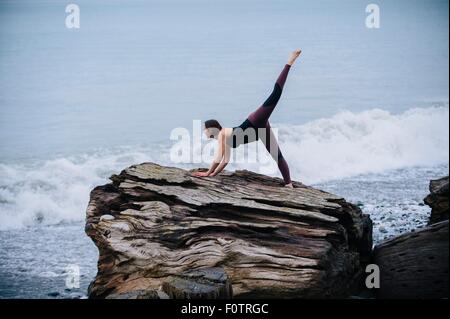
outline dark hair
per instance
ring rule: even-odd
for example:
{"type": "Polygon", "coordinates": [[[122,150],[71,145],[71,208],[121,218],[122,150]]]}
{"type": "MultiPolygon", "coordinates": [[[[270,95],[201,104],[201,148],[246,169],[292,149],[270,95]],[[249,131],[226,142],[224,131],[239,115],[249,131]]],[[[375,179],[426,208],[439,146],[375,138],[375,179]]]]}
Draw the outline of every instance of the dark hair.
{"type": "Polygon", "coordinates": [[[214,119],[210,119],[210,120],[205,121],[205,128],[217,128],[218,130],[222,130],[222,127],[218,121],[214,119]]]}

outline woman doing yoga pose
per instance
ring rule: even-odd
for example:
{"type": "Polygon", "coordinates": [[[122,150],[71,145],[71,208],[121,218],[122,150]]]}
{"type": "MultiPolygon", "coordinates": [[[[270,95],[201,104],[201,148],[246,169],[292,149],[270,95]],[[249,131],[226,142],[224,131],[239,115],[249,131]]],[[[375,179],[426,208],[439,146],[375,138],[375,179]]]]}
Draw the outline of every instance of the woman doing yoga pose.
{"type": "Polygon", "coordinates": [[[265,102],[253,112],[247,118],[240,126],[232,128],[222,128],[218,121],[214,120],[209,120],[205,122],[205,133],[208,138],[214,138],[218,140],[219,144],[219,149],[211,166],[207,172],[197,172],[192,175],[199,177],[210,176],[214,176],[220,173],[226,166],[230,159],[230,148],[235,148],[242,144],[253,142],[259,139],[263,142],[266,148],[277,163],[284,180],[286,187],[293,187],[290,177],[288,164],[283,156],[276,140],[270,126],[269,118],[276,106],[280,98],[289,70],[301,53],[301,50],[296,50],[291,55],[287,63],[284,67],[275,84],[273,91],[265,102]]]}

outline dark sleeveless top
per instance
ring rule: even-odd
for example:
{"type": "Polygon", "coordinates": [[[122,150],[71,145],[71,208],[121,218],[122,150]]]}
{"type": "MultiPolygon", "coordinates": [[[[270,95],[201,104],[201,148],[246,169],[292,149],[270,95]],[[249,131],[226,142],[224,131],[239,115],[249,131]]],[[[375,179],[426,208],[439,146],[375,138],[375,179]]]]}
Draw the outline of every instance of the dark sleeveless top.
{"type": "Polygon", "coordinates": [[[231,136],[227,137],[226,142],[230,147],[235,148],[242,144],[247,144],[258,140],[258,130],[247,118],[241,125],[232,128],[232,132],[231,136]]]}

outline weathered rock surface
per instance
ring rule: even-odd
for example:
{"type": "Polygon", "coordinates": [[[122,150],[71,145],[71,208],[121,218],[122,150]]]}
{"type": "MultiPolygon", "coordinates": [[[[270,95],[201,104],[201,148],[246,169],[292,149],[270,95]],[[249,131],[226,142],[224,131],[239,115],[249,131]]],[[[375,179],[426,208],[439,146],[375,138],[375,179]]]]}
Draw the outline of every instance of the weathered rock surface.
{"type": "Polygon", "coordinates": [[[377,297],[382,298],[448,298],[449,290],[449,220],[434,224],[418,231],[402,235],[389,240],[375,247],[374,252],[374,263],[378,265],[380,269],[380,287],[377,291],[377,297]]]}
{"type": "Polygon", "coordinates": [[[168,277],[163,283],[159,290],[149,289],[141,289],[128,291],[120,293],[113,293],[106,296],[106,299],[190,299],[227,299],[232,298],[232,289],[230,281],[228,277],[222,268],[205,268],[197,270],[187,271],[179,275],[168,277]]]}
{"type": "Polygon", "coordinates": [[[133,166],[111,177],[112,183],[97,187],[92,191],[86,218],[86,232],[99,248],[98,274],[89,289],[90,298],[227,298],[232,297],[305,298],[346,297],[362,271],[362,265],[370,256],[372,245],[372,225],[369,217],[363,214],[359,208],[334,195],[296,183],[296,189],[283,188],[281,180],[246,171],[227,172],[215,177],[201,178],[192,177],[188,171],[176,168],[162,167],[151,162],[133,166]]]}
{"type": "Polygon", "coordinates": [[[196,270],[188,271],[180,275],[182,276],[171,277],[163,283],[162,289],[170,298],[177,299],[227,299],[232,298],[232,288],[231,283],[227,275],[222,268],[203,268],[196,270]]]}
{"type": "Polygon", "coordinates": [[[433,224],[441,221],[449,219],[449,176],[436,180],[432,180],[429,187],[430,193],[423,201],[432,208],[429,224],[433,224]]]}

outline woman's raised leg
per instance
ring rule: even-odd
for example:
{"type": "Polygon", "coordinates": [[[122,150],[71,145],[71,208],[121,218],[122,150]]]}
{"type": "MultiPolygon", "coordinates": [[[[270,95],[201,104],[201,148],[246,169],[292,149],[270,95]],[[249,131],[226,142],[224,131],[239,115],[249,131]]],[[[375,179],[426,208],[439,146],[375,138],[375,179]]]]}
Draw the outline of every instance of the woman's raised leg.
{"type": "Polygon", "coordinates": [[[249,115],[248,119],[255,127],[260,128],[265,127],[265,125],[276,106],[281,96],[283,89],[285,83],[290,69],[292,65],[298,57],[302,51],[298,50],[292,53],[287,63],[284,67],[276,81],[274,88],[272,92],[265,102],[256,110],[249,115]]]}
{"type": "Polygon", "coordinates": [[[272,92],[265,102],[257,109],[248,116],[248,120],[256,127],[264,127],[269,118],[276,106],[281,96],[284,85],[291,66],[286,64],[279,76],[275,84],[272,92]]]}

